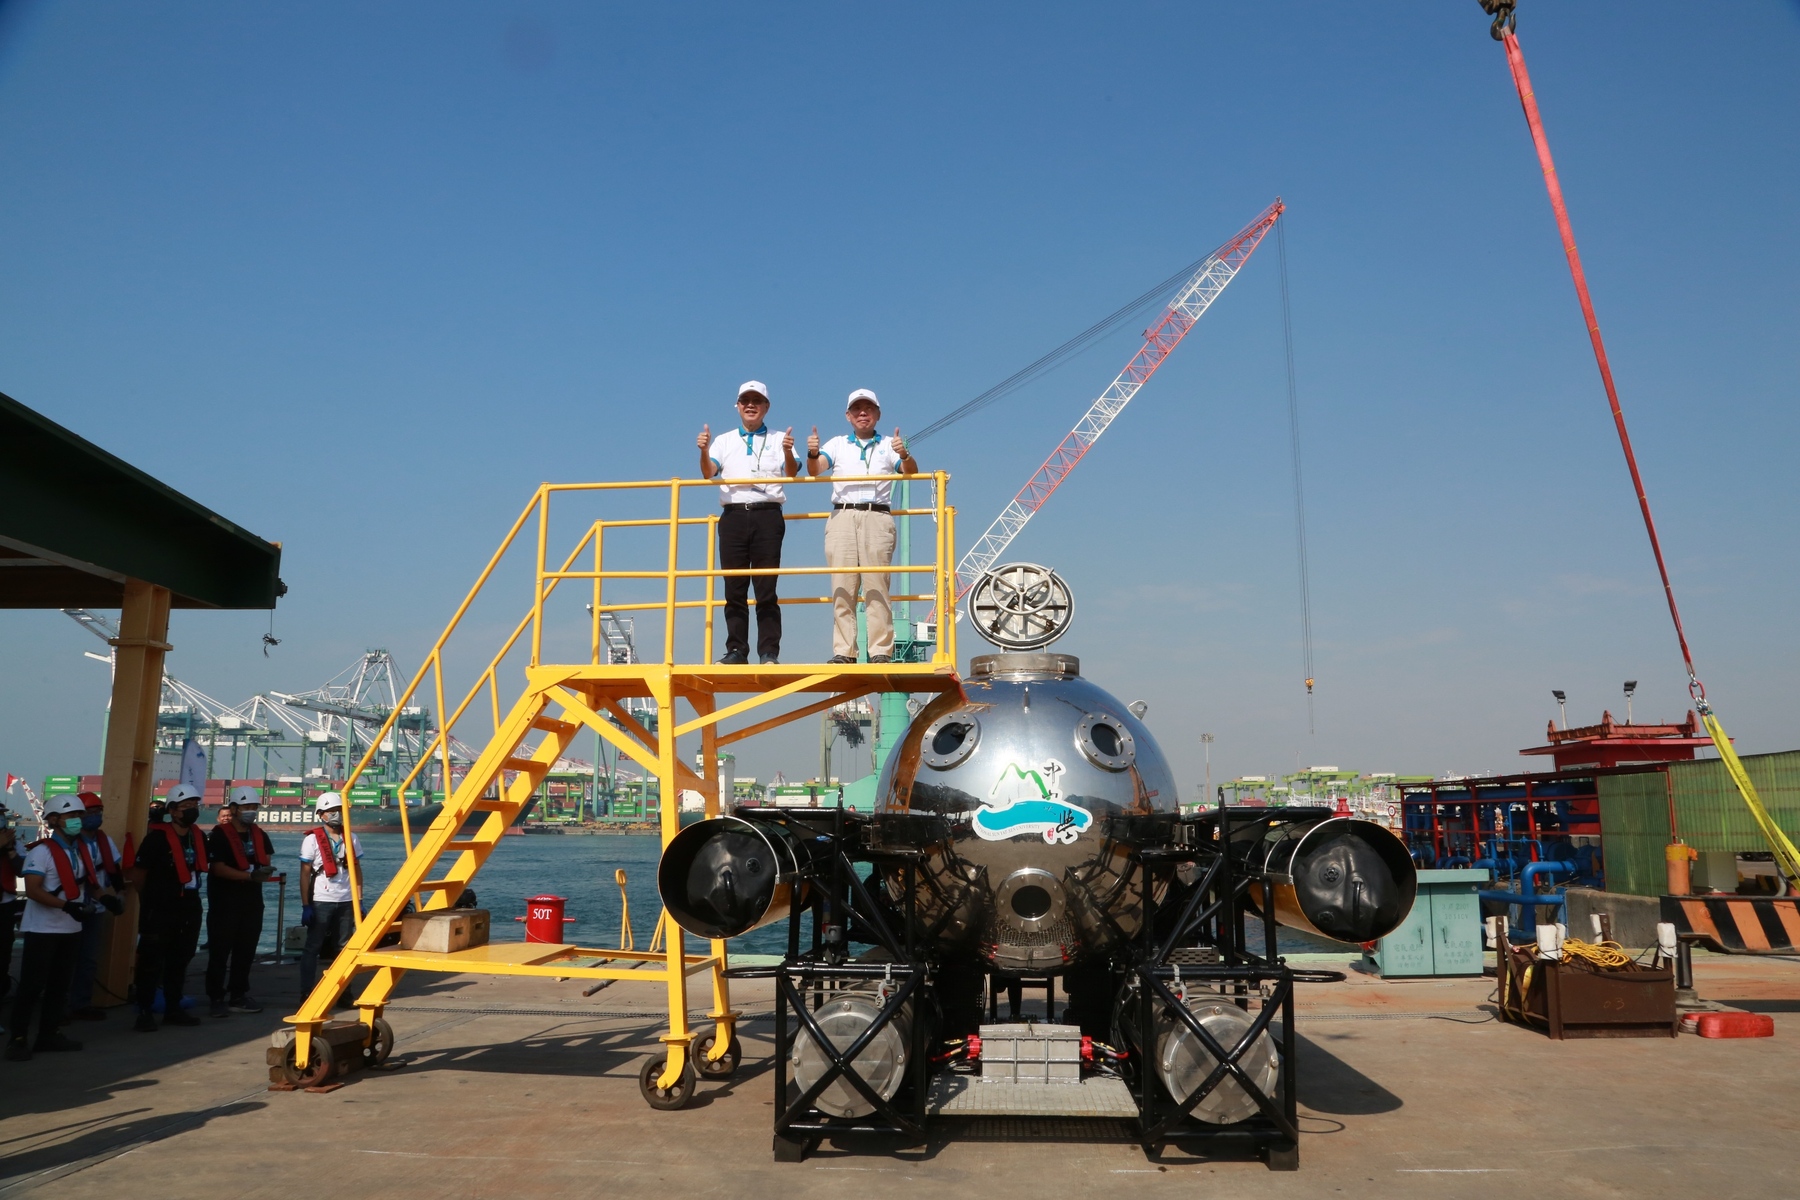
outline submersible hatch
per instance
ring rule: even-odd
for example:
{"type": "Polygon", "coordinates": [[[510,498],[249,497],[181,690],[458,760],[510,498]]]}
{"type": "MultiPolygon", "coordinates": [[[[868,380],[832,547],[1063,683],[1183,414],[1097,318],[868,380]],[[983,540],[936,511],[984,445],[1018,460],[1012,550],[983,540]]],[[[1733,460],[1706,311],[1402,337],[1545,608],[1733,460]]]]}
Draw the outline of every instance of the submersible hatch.
{"type": "Polygon", "coordinates": [[[666,847],[657,879],[666,909],[685,930],[714,939],[785,921],[787,950],[779,966],[734,968],[731,975],[775,980],[775,1151],[777,1159],[798,1160],[818,1138],[880,1132],[922,1139],[931,1120],[962,1115],[1127,1117],[1151,1154],[1173,1142],[1212,1155],[1229,1149],[1260,1154],[1275,1170],[1298,1167],[1294,993],[1298,982],[1342,980],[1342,973],[1293,969],[1279,955],[1276,924],[1353,944],[1385,936],[1404,921],[1415,895],[1414,867],[1402,843],[1386,828],[1317,808],[1219,808],[1182,815],[1172,771],[1142,717],[1081,675],[1078,659],[1046,649],[1068,627],[1073,599],[1056,573],[1030,563],[1000,566],[971,591],[970,620],[1002,652],[975,658],[961,693],[944,693],[918,714],[882,770],[874,812],[745,809],[686,828],[666,847]],[[983,1022],[983,1001],[993,986],[1060,980],[1070,1000],[1061,1025],[983,1022]],[[1246,913],[1267,917],[1255,945],[1246,937],[1246,913]]]}

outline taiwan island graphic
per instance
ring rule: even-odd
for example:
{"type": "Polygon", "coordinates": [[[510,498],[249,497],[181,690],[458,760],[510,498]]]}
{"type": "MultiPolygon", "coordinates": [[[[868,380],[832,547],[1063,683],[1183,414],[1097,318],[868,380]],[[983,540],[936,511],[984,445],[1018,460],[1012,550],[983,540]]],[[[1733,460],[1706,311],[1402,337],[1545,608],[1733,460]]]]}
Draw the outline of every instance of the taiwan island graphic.
{"type": "Polygon", "coordinates": [[[1073,843],[1092,823],[1092,813],[1062,799],[1058,779],[1065,767],[1052,758],[1031,771],[1009,762],[971,822],[977,835],[985,840],[1003,840],[1022,835],[1039,835],[1049,845],[1073,843]]]}

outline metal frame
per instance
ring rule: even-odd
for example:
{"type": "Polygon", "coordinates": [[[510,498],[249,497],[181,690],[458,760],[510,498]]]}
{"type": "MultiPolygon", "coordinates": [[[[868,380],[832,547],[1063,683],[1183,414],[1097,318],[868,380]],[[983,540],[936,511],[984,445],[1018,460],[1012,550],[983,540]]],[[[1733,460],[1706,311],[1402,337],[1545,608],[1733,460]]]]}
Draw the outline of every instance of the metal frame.
{"type": "MultiPolygon", "coordinates": [[[[916,895],[922,852],[856,846],[856,861],[901,873],[905,898],[897,935],[856,870],[846,844],[842,809],[831,815],[832,850],[828,873],[812,872],[806,881],[815,890],[812,903],[789,910],[787,952],[780,966],[730,969],[729,978],[771,978],[776,979],[774,1049],[774,1150],[777,1161],[798,1161],[819,1137],[845,1134],[899,1134],[922,1142],[927,1119],[929,1023],[920,1009],[927,998],[920,993],[930,971],[917,940],[916,895]],[[814,1017],[836,984],[854,981],[879,981],[898,985],[884,995],[878,1016],[849,1047],[839,1052],[814,1017]],[[892,1101],[883,1099],[855,1068],[854,1059],[911,1003],[915,1004],[908,1047],[908,1078],[892,1101]],[[811,1038],[831,1063],[818,1080],[789,1099],[797,1084],[790,1076],[792,1051],[799,1033],[811,1038]],[[874,1107],[874,1113],[858,1118],[838,1118],[817,1110],[817,1097],[841,1078],[874,1107]],[[843,951],[852,934],[883,949],[893,961],[882,963],[846,962],[843,951]],[[802,909],[813,912],[811,947],[801,951],[802,909]]],[[[792,811],[760,818],[779,824],[808,827],[805,818],[792,811]]]]}
{"type": "MultiPolygon", "coordinates": [[[[713,984],[714,1059],[729,1054],[738,1015],[730,1006],[725,942],[712,940],[704,953],[689,954],[680,928],[663,913],[664,948],[653,950],[550,944],[501,944],[445,954],[378,948],[409,906],[425,913],[451,907],[579,733],[589,730],[657,778],[661,787],[660,826],[665,847],[679,830],[679,791],[699,791],[708,817],[721,812],[715,771],[700,775],[677,759],[677,738],[700,734],[702,762],[715,762],[719,748],[872,692],[950,692],[957,691],[955,625],[947,623],[929,661],[915,663],[719,665],[711,662],[718,579],[740,575],[829,576],[832,568],[803,566],[725,572],[716,566],[716,514],[683,516],[683,498],[737,481],[675,479],[655,482],[541,485],[506,535],[343,786],[353,787],[414,695],[430,696],[444,718],[401,787],[409,787],[435,753],[454,786],[435,820],[415,837],[404,805],[400,813],[408,857],[380,897],[363,912],[354,849],[346,855],[358,920],[356,931],[294,1015],[296,1064],[308,1064],[313,1040],[357,974],[372,975],[355,1002],[370,1037],[401,976],[409,970],[660,983],[668,990],[667,1059],[656,1086],[673,1089],[690,1069],[687,978],[705,971],[713,984]],[[455,633],[506,557],[520,543],[534,544],[530,607],[454,709],[445,706],[447,662],[455,633]],[[605,502],[666,492],[668,517],[589,520],[561,562],[550,556],[551,502],[574,495],[605,502]],[[588,662],[545,662],[546,602],[570,579],[591,583],[588,662]],[[659,609],[665,617],[660,662],[613,662],[603,624],[611,614],[659,609]],[[606,533],[626,529],[666,531],[666,556],[654,571],[608,567],[604,557],[606,533]],[[653,603],[607,603],[602,589],[607,580],[661,581],[662,599],[653,603]],[[825,697],[727,732],[722,725],[785,698],[825,697]],[[449,753],[457,736],[482,748],[458,778],[449,753]],[[682,533],[704,535],[704,567],[686,566],[682,533]],[[503,682],[509,662],[522,668],[523,683],[508,706],[502,702],[503,682]],[[700,615],[699,639],[677,641],[681,617],[700,615]],[[485,694],[492,717],[491,734],[470,731],[485,694]],[[655,709],[649,728],[632,710],[655,709]],[[591,545],[593,569],[575,568],[591,545]]],[[[918,597],[944,606],[953,594],[954,512],[946,500],[947,473],[880,478],[930,481],[930,506],[896,512],[934,518],[937,550],[931,562],[908,567],[932,578],[932,593],[918,597]]],[[[828,486],[845,478],[785,480],[790,487],[828,486]]],[[[788,514],[789,521],[824,520],[829,510],[788,514]]],[[[788,597],[782,603],[829,603],[828,597],[788,597]]],[[[353,810],[345,809],[345,834],[353,833],[353,810]]]]}
{"type": "Polygon", "coordinates": [[[1279,814],[1256,814],[1234,826],[1229,809],[1221,802],[1216,815],[1217,848],[1187,825],[1186,847],[1134,850],[1144,919],[1131,976],[1137,993],[1137,1044],[1128,1065],[1139,1110],[1139,1141],[1152,1157],[1172,1142],[1203,1153],[1231,1145],[1263,1152],[1275,1169],[1297,1169],[1299,1136],[1297,1106],[1294,989],[1298,982],[1342,982],[1342,972],[1290,969],[1278,953],[1276,921],[1265,914],[1263,953],[1251,953],[1246,944],[1244,906],[1261,879],[1236,871],[1231,852],[1232,838],[1279,821],[1279,814]],[[1215,1068],[1185,1101],[1176,1102],[1163,1086],[1153,1065],[1159,1007],[1167,1007],[1216,1061],[1215,1068]],[[1262,992],[1262,1008],[1235,1046],[1226,1048],[1206,1030],[1171,984],[1216,988],[1221,997],[1247,1010],[1252,988],[1262,992]],[[1259,1106],[1257,1116],[1229,1125],[1215,1125],[1191,1117],[1192,1110],[1229,1077],[1259,1106]],[[1180,865],[1210,860],[1192,887],[1178,919],[1161,935],[1156,934],[1158,884],[1169,882],[1180,865]],[[1282,1025],[1276,1042],[1279,1066],[1275,1095],[1266,1094],[1243,1069],[1240,1060],[1270,1027],[1279,1011],[1282,1025]],[[1178,947],[1208,944],[1220,953],[1218,963],[1181,965],[1171,960],[1178,947]]]}

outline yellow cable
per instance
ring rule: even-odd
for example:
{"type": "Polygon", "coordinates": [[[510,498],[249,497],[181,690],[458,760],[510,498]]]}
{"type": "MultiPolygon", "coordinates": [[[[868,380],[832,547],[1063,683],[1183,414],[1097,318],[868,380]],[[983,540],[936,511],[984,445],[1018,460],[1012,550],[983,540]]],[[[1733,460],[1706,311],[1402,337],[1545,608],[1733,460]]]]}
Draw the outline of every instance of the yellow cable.
{"type": "Polygon", "coordinates": [[[1608,970],[1622,969],[1631,965],[1633,960],[1617,942],[1608,940],[1598,943],[1591,943],[1573,938],[1565,938],[1562,944],[1562,950],[1565,957],[1579,959],[1599,969],[1608,970]]]}
{"type": "Polygon", "coordinates": [[[1800,850],[1775,823],[1767,811],[1721,724],[1709,709],[1702,713],[1704,724],[1725,766],[1768,844],[1780,869],[1790,885],[1800,889],[1800,850]]]}

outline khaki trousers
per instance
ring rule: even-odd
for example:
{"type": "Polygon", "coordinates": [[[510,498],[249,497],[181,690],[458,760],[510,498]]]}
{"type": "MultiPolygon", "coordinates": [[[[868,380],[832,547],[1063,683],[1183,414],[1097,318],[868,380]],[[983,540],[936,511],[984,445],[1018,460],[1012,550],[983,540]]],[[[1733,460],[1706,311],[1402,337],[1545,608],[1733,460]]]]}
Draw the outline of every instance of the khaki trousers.
{"type": "Polygon", "coordinates": [[[832,513],[827,522],[825,536],[826,565],[833,568],[881,568],[880,572],[864,571],[831,574],[834,613],[833,656],[857,657],[856,603],[859,584],[865,605],[869,655],[873,657],[893,654],[894,632],[890,601],[888,570],[896,545],[896,530],[891,514],[846,508],[832,513]]]}

